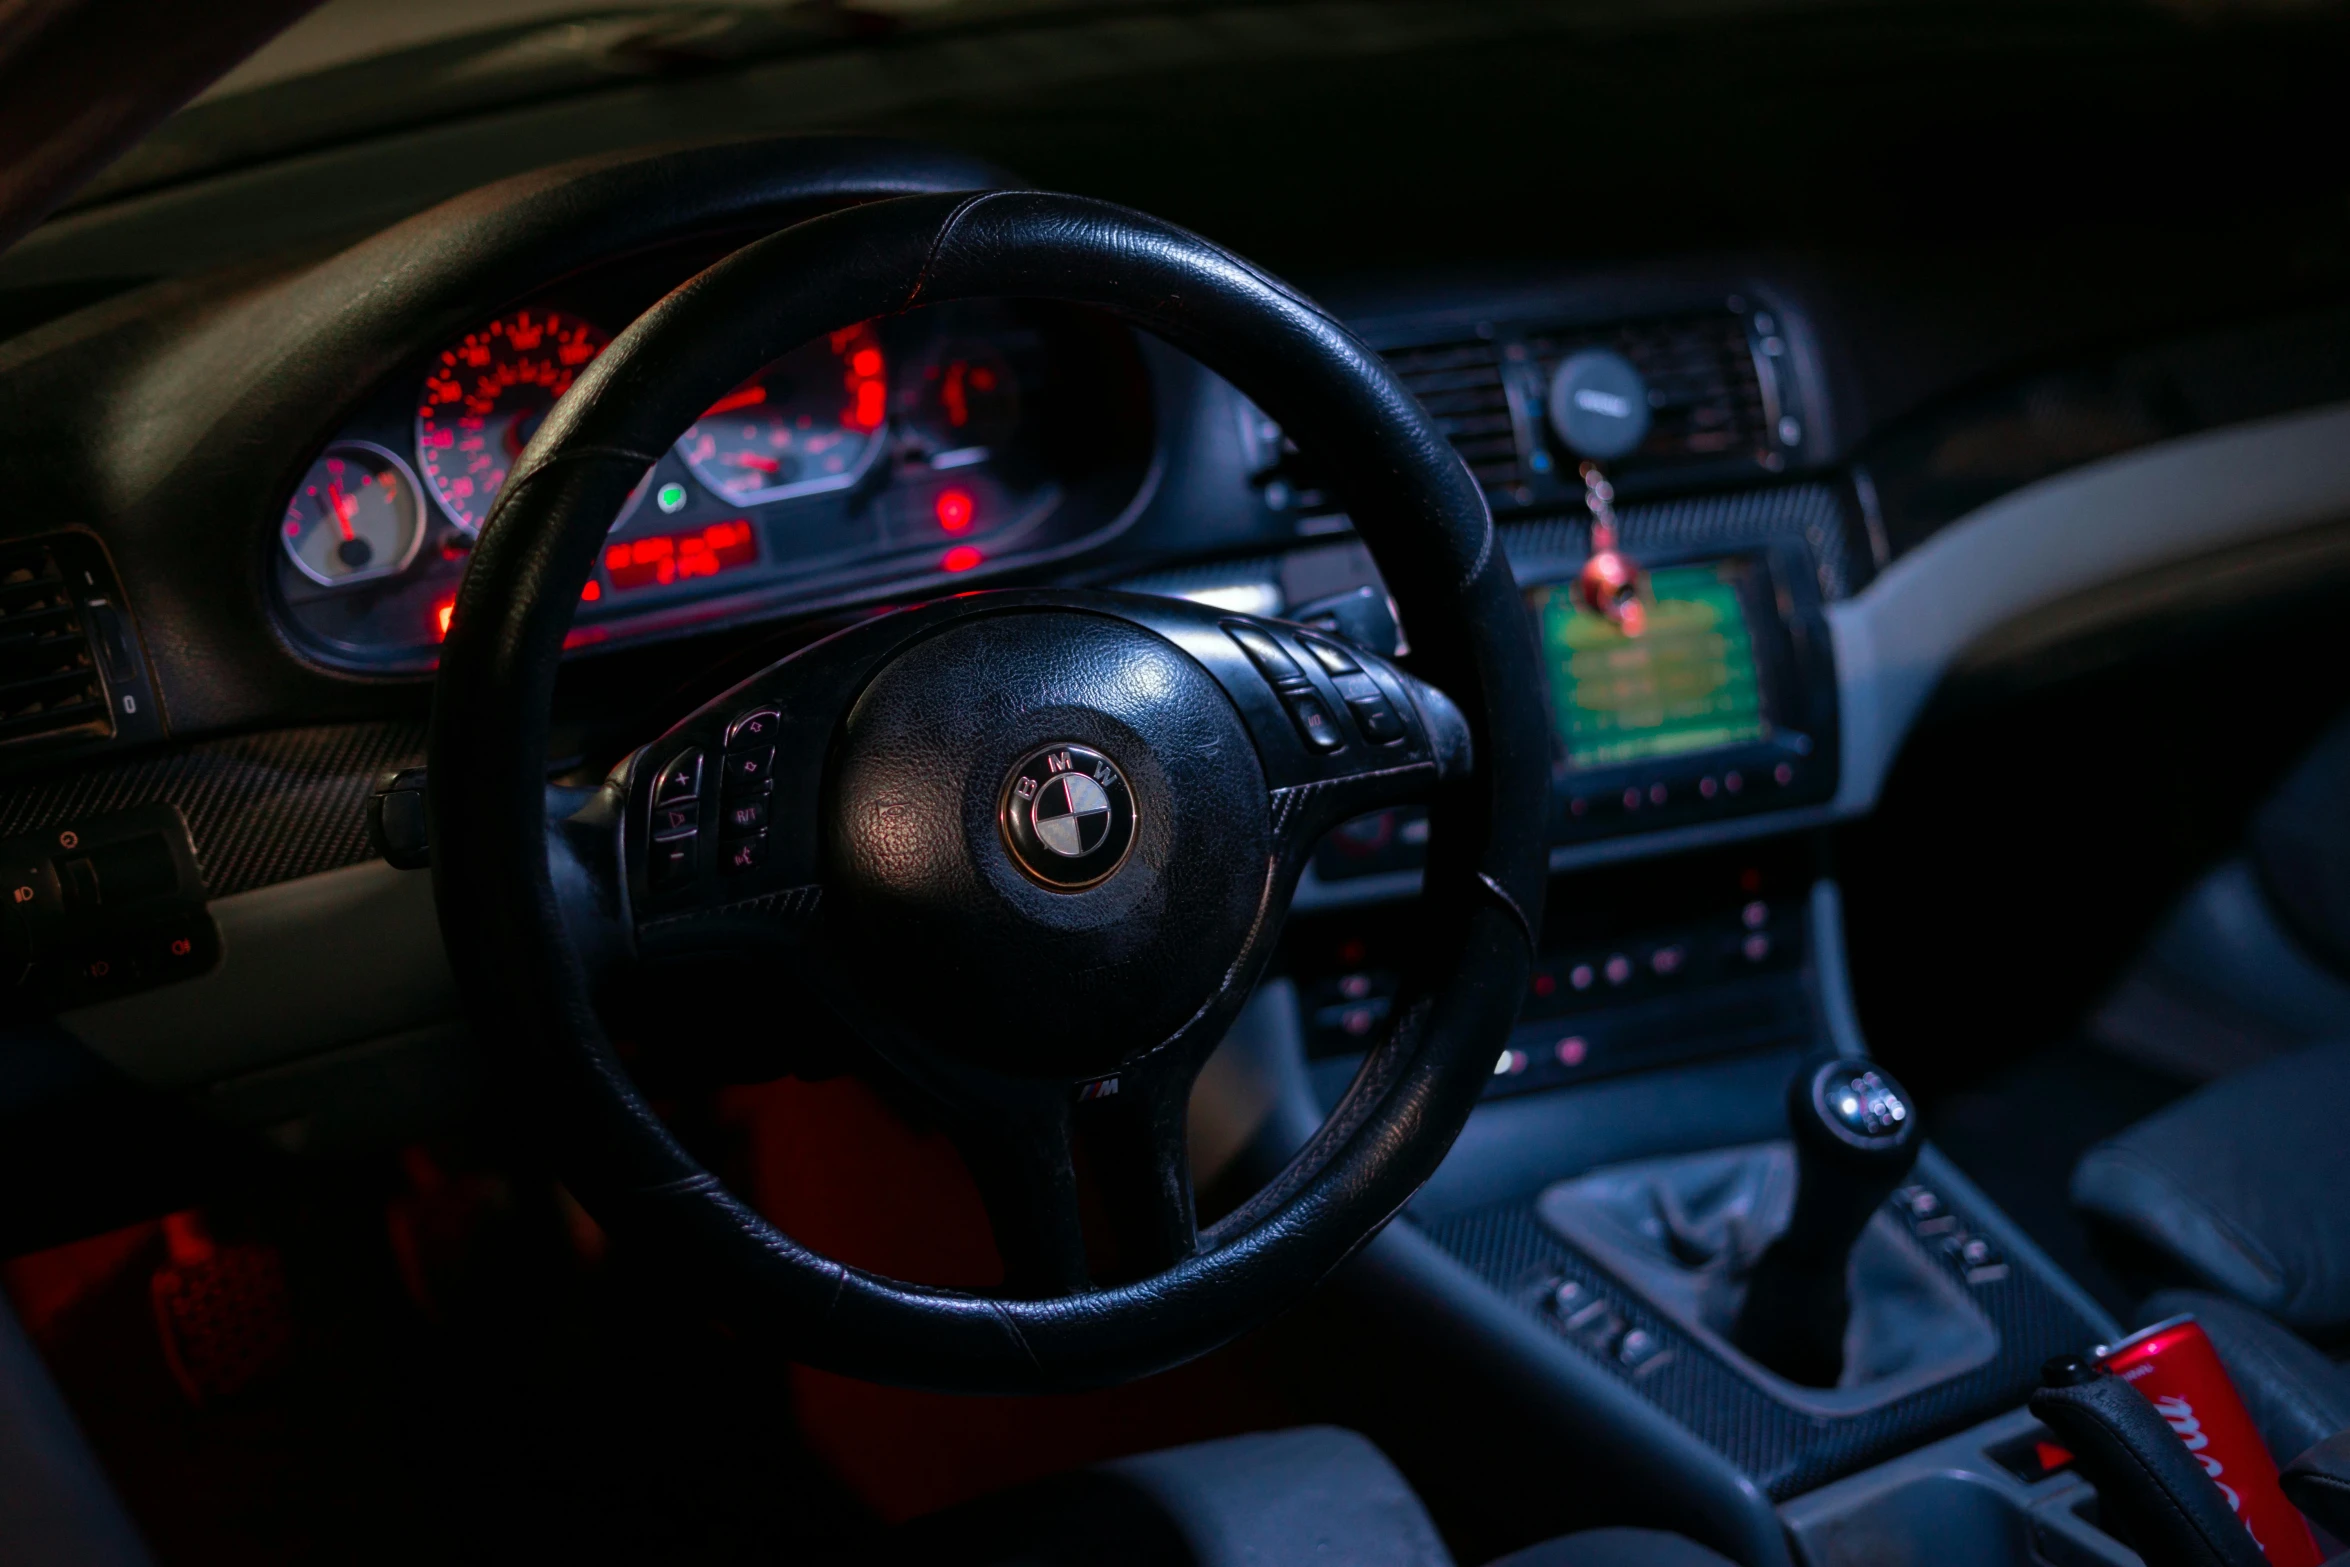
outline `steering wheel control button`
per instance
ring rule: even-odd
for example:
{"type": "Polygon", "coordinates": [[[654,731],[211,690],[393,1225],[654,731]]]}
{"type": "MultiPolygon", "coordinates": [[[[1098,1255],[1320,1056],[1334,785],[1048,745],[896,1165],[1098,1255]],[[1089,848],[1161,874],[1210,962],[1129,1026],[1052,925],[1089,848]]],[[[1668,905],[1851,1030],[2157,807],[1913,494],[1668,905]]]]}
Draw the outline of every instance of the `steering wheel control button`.
{"type": "Polygon", "coordinates": [[[665,890],[679,886],[690,880],[694,873],[698,834],[690,830],[676,836],[653,843],[648,856],[648,877],[655,890],[665,890]]]}
{"type": "Polygon", "coordinates": [[[705,754],[697,748],[681,754],[662,769],[655,783],[653,798],[656,805],[695,799],[700,794],[705,754]]]}
{"type": "Polygon", "coordinates": [[[753,835],[728,841],[723,847],[723,858],[726,869],[732,873],[741,873],[756,869],[763,864],[766,856],[767,836],[763,831],[753,835]]]}
{"type": "Polygon", "coordinates": [[[765,793],[727,800],[722,813],[722,830],[728,837],[761,832],[766,828],[769,818],[769,798],[765,793]]]}
{"type": "Polygon", "coordinates": [[[1365,739],[1376,745],[1393,744],[1406,738],[1406,726],[1384,693],[1370,677],[1359,672],[1340,673],[1334,671],[1335,682],[1365,739]]]}
{"type": "Polygon", "coordinates": [[[734,719],[727,729],[724,742],[725,749],[730,753],[773,743],[780,728],[781,715],[776,709],[760,709],[745,713],[734,719]]]}
{"type": "Polygon", "coordinates": [[[1077,892],[1105,881],[1122,865],[1136,837],[1136,807],[1124,775],[1105,754],[1081,744],[1061,743],[1033,752],[1013,768],[1004,786],[998,815],[1004,839],[1018,867],[1037,883],[1057,891],[1077,892]]]}
{"type": "Polygon", "coordinates": [[[756,749],[731,752],[726,755],[723,763],[725,787],[728,792],[764,785],[772,773],[775,754],[774,746],[767,746],[756,749]]]}
{"type": "Polygon", "coordinates": [[[1301,736],[1312,749],[1332,753],[1345,745],[1345,738],[1339,726],[1327,707],[1317,695],[1308,689],[1284,693],[1286,706],[1301,736]]]}
{"type": "Polygon", "coordinates": [[[1305,685],[1303,671],[1275,637],[1258,628],[1240,623],[1227,622],[1224,629],[1241,646],[1268,681],[1279,687],[1305,685]]]}
{"type": "Polygon", "coordinates": [[[1356,661],[1336,644],[1317,638],[1301,636],[1300,640],[1325,671],[1332,676],[1358,674],[1360,667],[1356,661]]]}
{"type": "Polygon", "coordinates": [[[651,833],[656,842],[695,832],[698,821],[698,801],[687,800],[675,804],[654,806],[651,815],[651,833]]]}

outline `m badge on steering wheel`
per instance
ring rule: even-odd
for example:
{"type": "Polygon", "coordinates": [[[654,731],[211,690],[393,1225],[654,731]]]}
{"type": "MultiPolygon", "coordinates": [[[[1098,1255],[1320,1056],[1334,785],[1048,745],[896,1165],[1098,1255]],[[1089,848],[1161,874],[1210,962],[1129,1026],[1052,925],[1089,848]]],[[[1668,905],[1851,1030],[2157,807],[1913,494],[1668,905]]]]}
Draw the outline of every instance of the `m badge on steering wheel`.
{"type": "Polygon", "coordinates": [[[1120,770],[1103,753],[1083,745],[1065,742],[1038,749],[1016,765],[1006,780],[998,815],[1004,838],[1017,866],[1035,882],[1056,891],[1074,892],[1099,884],[1117,871],[1135,841],[1136,805],[1120,770]]]}

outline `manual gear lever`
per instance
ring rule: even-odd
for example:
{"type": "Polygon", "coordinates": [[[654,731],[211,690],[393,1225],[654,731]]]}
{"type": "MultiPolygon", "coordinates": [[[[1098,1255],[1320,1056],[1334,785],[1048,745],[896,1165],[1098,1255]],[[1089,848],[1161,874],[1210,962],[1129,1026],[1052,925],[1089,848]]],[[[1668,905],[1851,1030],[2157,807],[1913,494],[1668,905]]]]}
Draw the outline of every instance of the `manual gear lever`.
{"type": "Polygon", "coordinates": [[[1760,1364],[1803,1386],[1834,1387],[1842,1369],[1843,1343],[1850,1310],[1848,1282],[1852,1249],[1872,1214],[1909,1175],[1922,1138],[1910,1097],[1887,1072],[1865,1059],[1842,1058],[1806,1065],[1788,1086],[1788,1112],[1799,1177],[1790,1223],[1754,1266],[1731,1339],[1760,1364]]]}

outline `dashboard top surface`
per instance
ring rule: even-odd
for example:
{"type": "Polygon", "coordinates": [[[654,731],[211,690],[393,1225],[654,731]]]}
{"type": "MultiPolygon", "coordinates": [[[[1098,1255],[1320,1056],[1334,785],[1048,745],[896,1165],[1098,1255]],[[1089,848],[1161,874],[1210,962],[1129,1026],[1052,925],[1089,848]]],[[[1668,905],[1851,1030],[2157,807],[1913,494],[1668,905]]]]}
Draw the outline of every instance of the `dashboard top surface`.
{"type": "MultiPolygon", "coordinates": [[[[2047,477],[2165,442],[2344,398],[2339,218],[2311,217],[2303,190],[2239,180],[2234,228],[2300,230],[2305,260],[2292,269],[2162,243],[2176,212],[2132,189],[2067,214],[2064,170],[2010,171],[2006,206],[2051,230],[2032,274],[1979,266],[1985,237],[1957,219],[1981,181],[1947,138],[1976,119],[1961,70],[1933,64],[1963,21],[1999,45],[2021,95],[2064,106],[2052,142],[2194,64],[2207,89],[2263,105],[2198,158],[2221,159],[2305,112],[2291,75],[2333,21],[2268,19],[2201,33],[2126,7],[2068,11],[2072,34],[2035,36],[2002,11],[1910,7],[1864,47],[1766,10],[1732,10],[1684,36],[1665,83],[1682,125],[1553,181],[1529,87],[1567,57],[1625,67],[1667,34],[1592,29],[1556,6],[1469,19],[1442,7],[1343,5],[1105,15],[1078,7],[848,46],[818,38],[747,47],[714,76],[575,79],[466,98],[419,58],[392,108],[346,105],[364,134],[325,135],[337,107],[282,94],[202,104],[0,263],[1,403],[17,436],[0,453],[10,539],[78,528],[105,544],[171,736],[422,715],[437,619],[461,570],[486,448],[525,440],[562,365],[733,243],[856,194],[1030,180],[1133,199],[1292,273],[1384,354],[1448,429],[1524,566],[1578,558],[1584,494],[1545,400],[1569,359],[1599,349],[1635,366],[1653,404],[1646,444],[1614,466],[1629,530],[1651,553],[1794,540],[1824,604],[1841,604],[1956,518],[2047,477]],[[1829,80],[1881,107],[1903,170],[1872,155],[1734,187],[1689,148],[1829,80]],[[603,148],[797,128],[783,85],[824,83],[827,131],[931,133],[939,141],[737,140],[648,155],[603,148]],[[1285,159],[1329,177],[1310,192],[1223,155],[1275,123],[1228,88],[1280,78],[1285,159]],[[1361,89],[1405,72],[1413,113],[1384,129],[1364,118],[1361,89]],[[1213,81],[1218,113],[1170,121],[1153,107],[1213,81]],[[552,359],[515,340],[554,321],[575,335],[552,359]],[[1118,60],[1101,49],[1137,26],[1168,48],[1118,60]],[[2091,54],[2130,63],[2089,89],[2067,71],[2091,54]],[[482,405],[435,424],[434,385],[482,405]],[[1762,75],[1726,61],[1769,36],[1762,75]],[[278,132],[236,126],[276,104],[278,132]]],[[[679,440],[628,505],[578,618],[577,710],[623,707],[819,620],[971,583],[1147,583],[1287,611],[1362,584],[1325,566],[1347,526],[1310,460],[1227,384],[1142,335],[1011,304],[979,317],[882,323],[760,386],[679,440]],[[961,440],[949,400],[992,438],[961,440]]],[[[1592,70],[1596,105],[1632,90],[1632,73],[1592,70]]],[[[1829,127],[1797,115],[1778,123],[1791,148],[1829,127]]],[[[0,767],[45,769],[67,755],[19,751],[0,767]]]]}

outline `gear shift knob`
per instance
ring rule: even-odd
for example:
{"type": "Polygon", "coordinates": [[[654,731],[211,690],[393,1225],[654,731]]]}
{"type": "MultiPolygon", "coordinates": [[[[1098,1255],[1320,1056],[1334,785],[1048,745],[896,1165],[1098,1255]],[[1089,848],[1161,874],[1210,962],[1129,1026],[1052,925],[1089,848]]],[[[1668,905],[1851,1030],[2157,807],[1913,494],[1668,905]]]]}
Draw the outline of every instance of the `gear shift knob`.
{"type": "Polygon", "coordinates": [[[1849,1315],[1848,1280],[1851,1250],[1873,1213],[1913,1170],[1922,1136],[1910,1097],[1885,1070],[1862,1058],[1840,1058],[1806,1065],[1789,1085],[1787,1108],[1797,1159],[1797,1191],[1790,1223],[1756,1264],[1732,1337],[1737,1346],[1768,1368],[1802,1385],[1834,1386],[1841,1372],[1843,1339],[1849,1315]]]}

